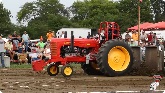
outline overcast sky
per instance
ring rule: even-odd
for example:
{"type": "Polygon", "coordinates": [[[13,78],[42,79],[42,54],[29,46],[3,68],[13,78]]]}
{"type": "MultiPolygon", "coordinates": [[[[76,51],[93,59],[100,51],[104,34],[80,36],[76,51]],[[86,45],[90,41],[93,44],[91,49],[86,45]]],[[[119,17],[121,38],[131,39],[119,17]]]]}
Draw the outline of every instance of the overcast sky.
{"type": "MultiPolygon", "coordinates": [[[[11,16],[12,14],[13,18],[11,18],[11,21],[14,23],[16,23],[16,17],[17,13],[20,9],[21,5],[22,6],[27,2],[37,1],[37,0],[0,0],[1,1],[2,1],[2,2],[4,5],[4,7],[11,11],[11,16]]],[[[68,7],[72,5],[74,1],[78,1],[76,0],[60,0],[60,3],[64,4],[67,8],[68,7]]],[[[117,0],[113,0],[115,1],[117,0]]]]}

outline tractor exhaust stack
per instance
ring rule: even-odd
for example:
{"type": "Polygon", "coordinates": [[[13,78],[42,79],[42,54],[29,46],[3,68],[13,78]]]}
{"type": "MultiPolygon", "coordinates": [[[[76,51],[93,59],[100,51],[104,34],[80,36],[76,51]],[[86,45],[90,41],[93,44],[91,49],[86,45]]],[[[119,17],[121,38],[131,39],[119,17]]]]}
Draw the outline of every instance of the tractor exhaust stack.
{"type": "Polygon", "coordinates": [[[71,52],[74,52],[74,38],[73,31],[71,31],[71,44],[70,42],[71,45],[70,46],[71,52]]]}

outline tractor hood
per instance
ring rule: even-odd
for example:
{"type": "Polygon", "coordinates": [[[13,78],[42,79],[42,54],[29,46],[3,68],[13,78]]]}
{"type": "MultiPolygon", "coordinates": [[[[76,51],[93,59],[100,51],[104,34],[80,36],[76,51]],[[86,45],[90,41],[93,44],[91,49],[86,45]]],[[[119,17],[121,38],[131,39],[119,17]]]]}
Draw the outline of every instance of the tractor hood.
{"type": "MultiPolygon", "coordinates": [[[[85,47],[97,47],[99,44],[98,40],[94,39],[78,38],[75,38],[74,41],[74,46],[85,47]]],[[[56,43],[62,45],[60,44],[65,45],[70,45],[71,43],[71,39],[69,38],[55,38],[51,39],[51,42],[49,43],[56,43]]]]}

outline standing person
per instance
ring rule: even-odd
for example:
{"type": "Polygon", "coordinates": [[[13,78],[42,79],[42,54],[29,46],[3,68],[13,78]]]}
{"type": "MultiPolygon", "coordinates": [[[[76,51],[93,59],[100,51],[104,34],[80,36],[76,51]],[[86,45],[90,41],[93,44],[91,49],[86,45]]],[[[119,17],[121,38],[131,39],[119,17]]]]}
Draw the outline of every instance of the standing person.
{"type": "Polygon", "coordinates": [[[95,35],[95,39],[99,39],[100,33],[98,33],[95,35]]]}
{"type": "Polygon", "coordinates": [[[139,43],[142,55],[142,60],[145,61],[145,49],[146,51],[145,43],[141,41],[140,40],[140,45],[139,43]]]}
{"type": "Polygon", "coordinates": [[[65,32],[63,30],[62,33],[60,36],[60,38],[65,38],[65,32]]]}
{"type": "Polygon", "coordinates": [[[87,39],[90,39],[91,37],[90,31],[89,33],[88,31],[87,39]]]}
{"type": "Polygon", "coordinates": [[[49,40],[50,41],[53,37],[52,31],[50,29],[49,31],[46,36],[47,36],[47,40],[49,40]]]}
{"type": "Polygon", "coordinates": [[[156,46],[157,38],[156,33],[154,33],[153,36],[153,45],[156,46]]]}
{"type": "Polygon", "coordinates": [[[8,39],[12,39],[12,35],[10,33],[7,38],[8,39]]]}
{"type": "MultiPolygon", "coordinates": [[[[22,39],[20,35],[18,33],[17,35],[18,37],[17,38],[20,44],[22,41],[22,39]]],[[[18,43],[18,45],[19,45],[19,44],[18,43]]]]}
{"type": "Polygon", "coordinates": [[[144,43],[146,43],[146,38],[148,38],[146,33],[144,32],[146,31],[142,31],[142,34],[140,36],[140,40],[144,43]]]}
{"type": "Polygon", "coordinates": [[[100,47],[102,44],[102,42],[103,44],[106,38],[105,35],[105,31],[103,29],[100,34],[100,47]]]}
{"type": "Polygon", "coordinates": [[[55,39],[55,33],[56,32],[52,31],[52,35],[55,39]]]}
{"type": "Polygon", "coordinates": [[[152,45],[153,44],[152,40],[153,42],[153,32],[150,32],[148,35],[148,45],[152,45]]]}
{"type": "Polygon", "coordinates": [[[131,39],[131,41],[129,45],[132,46],[136,46],[133,39],[131,39]]]}
{"type": "Polygon", "coordinates": [[[138,31],[134,31],[132,35],[132,39],[134,40],[134,43],[137,47],[138,45],[138,38],[139,36],[137,32],[138,31]]]}
{"type": "Polygon", "coordinates": [[[5,68],[4,57],[4,53],[5,51],[4,46],[4,42],[6,41],[3,40],[1,34],[0,37],[0,48],[1,60],[2,68],[5,68]]]}
{"type": "Polygon", "coordinates": [[[16,32],[15,30],[14,33],[12,36],[12,41],[15,45],[17,50],[18,50],[18,46],[19,42],[17,33],[16,32]]]}
{"type": "Polygon", "coordinates": [[[129,33],[129,31],[126,31],[125,39],[125,43],[126,41],[127,43],[131,41],[131,37],[129,33]]]}
{"type": "Polygon", "coordinates": [[[25,30],[24,33],[22,36],[22,42],[25,46],[25,51],[26,53],[28,49],[29,37],[29,36],[25,30]]]}

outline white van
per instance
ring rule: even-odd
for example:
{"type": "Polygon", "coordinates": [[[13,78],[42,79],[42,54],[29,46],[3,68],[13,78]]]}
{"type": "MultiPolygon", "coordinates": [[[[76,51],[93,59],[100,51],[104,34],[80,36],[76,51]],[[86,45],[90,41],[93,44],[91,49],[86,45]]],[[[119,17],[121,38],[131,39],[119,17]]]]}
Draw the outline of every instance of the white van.
{"type": "Polygon", "coordinates": [[[56,34],[57,38],[61,38],[60,37],[63,31],[65,32],[65,38],[71,38],[71,31],[73,31],[74,37],[75,38],[79,38],[79,37],[83,38],[87,38],[88,32],[92,35],[92,36],[96,34],[96,31],[92,30],[94,29],[84,28],[63,28],[59,30],[58,30],[56,34]]]}

